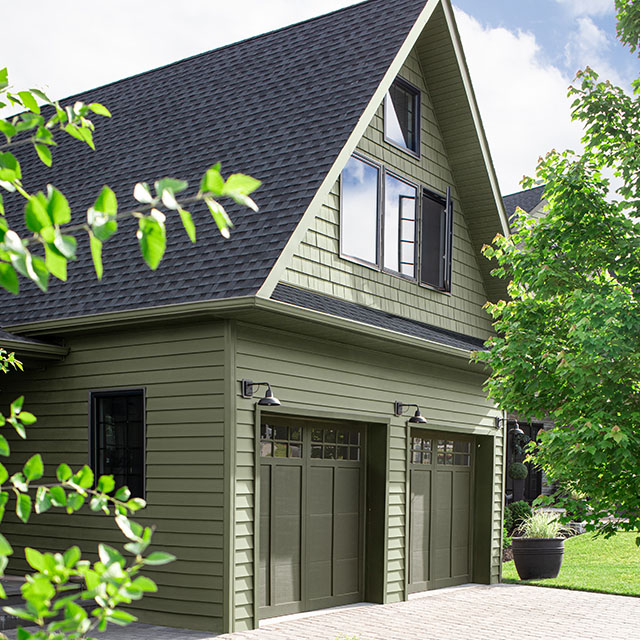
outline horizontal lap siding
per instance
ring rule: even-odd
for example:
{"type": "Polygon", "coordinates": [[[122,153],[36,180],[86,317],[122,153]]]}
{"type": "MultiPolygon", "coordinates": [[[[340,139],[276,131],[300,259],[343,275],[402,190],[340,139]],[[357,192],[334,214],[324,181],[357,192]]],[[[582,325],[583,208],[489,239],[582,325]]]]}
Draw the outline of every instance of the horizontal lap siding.
{"type": "MultiPolygon", "coordinates": [[[[347,415],[378,416],[383,420],[391,418],[389,475],[386,600],[391,602],[402,600],[405,595],[406,455],[406,418],[392,418],[393,402],[399,400],[419,403],[430,423],[454,431],[464,428],[493,426],[495,413],[482,390],[483,376],[415,359],[409,359],[339,343],[318,340],[298,334],[239,324],[236,360],[237,378],[268,380],[284,408],[294,405],[309,410],[340,412],[347,415]]],[[[253,587],[254,458],[255,400],[246,400],[237,396],[237,455],[235,564],[236,586],[236,630],[253,627],[253,587]]]]}
{"type": "MultiPolygon", "coordinates": [[[[17,459],[42,451],[49,478],[63,461],[76,468],[88,462],[89,390],[145,387],[146,396],[146,478],[148,507],[135,518],[143,524],[155,524],[154,547],[176,554],[177,562],[145,572],[159,584],[159,593],[146,596],[135,608],[141,621],[215,631],[222,631],[223,571],[223,493],[224,347],[222,323],[200,324],[106,332],[98,336],[82,334],[68,338],[69,355],[63,362],[2,379],[2,407],[16,395],[25,394],[25,406],[38,416],[38,421],[29,431],[29,440],[11,442],[17,459]]],[[[120,547],[125,540],[109,518],[86,512],[69,517],[57,512],[35,517],[27,527],[10,518],[2,525],[15,547],[12,571],[24,571],[23,549],[26,545],[59,552],[76,542],[90,558],[101,540],[120,547]]]]}
{"type": "MultiPolygon", "coordinates": [[[[340,258],[339,253],[339,231],[340,209],[339,183],[336,183],[299,246],[283,278],[287,283],[448,329],[483,338],[487,337],[491,330],[489,317],[482,308],[487,298],[478,264],[476,251],[471,242],[461,205],[454,187],[454,245],[452,275],[452,295],[446,295],[420,286],[416,283],[340,258]]],[[[383,109],[381,105],[357,147],[360,152],[392,169],[399,174],[444,194],[448,186],[455,186],[442,137],[423,76],[417,54],[414,49],[399,74],[422,90],[422,102],[421,159],[417,159],[385,142],[383,138],[383,109]]],[[[491,224],[497,224],[495,216],[491,224]]]]}

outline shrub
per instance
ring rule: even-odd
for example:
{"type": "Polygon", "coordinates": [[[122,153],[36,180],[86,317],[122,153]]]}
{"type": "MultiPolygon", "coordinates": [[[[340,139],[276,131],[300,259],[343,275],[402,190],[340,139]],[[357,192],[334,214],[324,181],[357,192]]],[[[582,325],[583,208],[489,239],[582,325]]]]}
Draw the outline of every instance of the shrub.
{"type": "Polygon", "coordinates": [[[523,521],[531,517],[532,513],[532,508],[526,501],[518,501],[511,504],[509,507],[512,516],[511,531],[519,527],[523,521]]]}
{"type": "Polygon", "coordinates": [[[524,463],[520,462],[513,462],[509,467],[508,473],[511,478],[516,479],[525,479],[528,475],[528,468],[524,463]]]}
{"type": "Polygon", "coordinates": [[[503,526],[507,532],[511,532],[513,528],[513,514],[510,505],[506,505],[504,512],[504,519],[503,526]]]}
{"type": "Polygon", "coordinates": [[[509,532],[505,526],[503,529],[503,545],[502,543],[503,549],[504,549],[508,548],[512,546],[512,537],[509,536],[509,532]]]}

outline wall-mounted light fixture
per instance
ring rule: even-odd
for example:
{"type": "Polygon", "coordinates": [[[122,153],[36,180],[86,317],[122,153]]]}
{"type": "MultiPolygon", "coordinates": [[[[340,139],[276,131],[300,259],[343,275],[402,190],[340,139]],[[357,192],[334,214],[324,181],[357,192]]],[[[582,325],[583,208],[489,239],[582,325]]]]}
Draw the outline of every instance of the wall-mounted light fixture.
{"type": "Polygon", "coordinates": [[[261,406],[280,406],[281,402],[273,395],[271,387],[268,382],[255,382],[249,379],[241,379],[241,394],[243,398],[252,398],[256,387],[263,386],[267,386],[267,390],[264,397],[259,400],[257,404],[261,406]]]}
{"type": "MultiPolygon", "coordinates": [[[[524,431],[520,427],[518,422],[516,419],[515,426],[507,432],[512,436],[516,435],[517,436],[524,435],[524,431]]],[[[507,419],[502,417],[495,417],[495,425],[496,429],[499,429],[507,424],[507,419]]]]}
{"type": "Polygon", "coordinates": [[[412,404],[402,403],[398,401],[394,401],[394,415],[398,417],[402,415],[405,409],[409,407],[416,407],[415,415],[409,418],[408,422],[413,423],[426,424],[427,421],[421,414],[419,406],[416,404],[412,404]]]}

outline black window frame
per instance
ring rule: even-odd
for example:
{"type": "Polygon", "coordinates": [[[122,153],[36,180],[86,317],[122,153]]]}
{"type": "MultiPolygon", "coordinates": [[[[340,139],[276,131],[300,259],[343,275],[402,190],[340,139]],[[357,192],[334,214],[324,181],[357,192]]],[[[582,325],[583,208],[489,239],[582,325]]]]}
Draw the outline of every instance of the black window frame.
{"type": "MultiPolygon", "coordinates": [[[[132,490],[131,497],[138,497],[146,500],[147,488],[147,430],[146,407],[146,390],[143,386],[122,388],[99,389],[89,391],[89,465],[93,470],[97,480],[99,474],[98,467],[98,425],[97,414],[98,404],[96,400],[103,398],[108,398],[134,396],[140,396],[142,403],[142,429],[141,466],[141,495],[137,496],[132,490]]],[[[115,491],[121,487],[116,483],[115,491]]]]}
{"type": "Polygon", "coordinates": [[[420,223],[421,211],[420,207],[422,186],[415,181],[389,169],[384,165],[358,153],[353,153],[351,157],[355,158],[377,169],[378,174],[377,197],[376,255],[377,259],[375,263],[344,253],[342,246],[342,234],[344,215],[344,203],[342,181],[342,172],[339,181],[340,196],[339,194],[340,212],[339,217],[340,223],[339,254],[341,258],[382,272],[414,282],[418,282],[419,265],[418,261],[419,253],[420,223]],[[414,243],[414,275],[410,276],[384,266],[385,204],[386,175],[388,175],[416,189],[416,217],[414,243]]]}
{"type": "Polygon", "coordinates": [[[452,267],[454,210],[452,192],[451,187],[447,187],[446,195],[444,196],[424,186],[422,190],[419,241],[419,263],[418,282],[423,286],[444,293],[450,294],[452,289],[452,267]],[[423,253],[426,246],[425,235],[427,231],[426,219],[427,213],[427,208],[424,203],[425,198],[442,206],[443,217],[441,217],[442,225],[440,232],[439,265],[440,269],[437,278],[427,279],[424,273],[426,262],[423,257],[423,253]]]}
{"type": "Polygon", "coordinates": [[[441,194],[402,175],[394,169],[390,169],[381,163],[366,157],[358,152],[351,155],[378,170],[377,215],[377,262],[373,263],[344,253],[342,249],[342,234],[344,214],[344,204],[341,173],[339,181],[339,202],[340,206],[339,217],[340,224],[339,253],[340,258],[397,277],[416,283],[422,287],[449,295],[452,291],[452,269],[454,222],[454,206],[451,186],[447,187],[446,194],[441,194]],[[414,250],[414,277],[384,266],[385,204],[386,204],[385,193],[387,175],[416,188],[416,216],[414,250]],[[444,215],[444,223],[441,231],[443,235],[440,276],[436,282],[423,277],[423,269],[424,263],[423,250],[425,243],[426,226],[425,222],[426,210],[424,203],[425,198],[441,204],[444,215]]]}
{"type": "Polygon", "coordinates": [[[415,150],[394,141],[387,136],[387,124],[388,120],[387,105],[387,100],[390,99],[390,89],[385,96],[383,103],[383,137],[384,141],[395,148],[407,153],[415,158],[420,159],[421,155],[421,121],[422,93],[420,89],[402,77],[397,76],[391,86],[396,84],[409,93],[413,94],[415,102],[414,124],[416,149],[415,150]]]}

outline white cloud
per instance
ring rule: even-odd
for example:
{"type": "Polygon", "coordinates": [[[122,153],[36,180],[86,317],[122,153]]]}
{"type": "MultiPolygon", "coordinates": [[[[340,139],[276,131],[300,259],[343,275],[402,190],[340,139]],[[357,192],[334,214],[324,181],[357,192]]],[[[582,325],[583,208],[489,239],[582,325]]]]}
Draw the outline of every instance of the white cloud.
{"type": "Polygon", "coordinates": [[[271,0],[267,3],[256,0],[235,0],[231,3],[208,0],[190,0],[177,3],[173,0],[116,0],[86,3],[79,7],[77,0],[57,0],[52,12],[50,0],[30,0],[21,11],[21,21],[29,28],[4,30],[2,37],[2,66],[8,66],[12,83],[17,88],[35,87],[50,90],[52,98],[57,99],[227,44],[353,4],[358,0],[271,0]]]}
{"type": "Polygon", "coordinates": [[[569,39],[565,47],[565,55],[567,66],[574,71],[590,66],[602,76],[618,85],[625,85],[625,81],[607,59],[607,53],[611,48],[611,42],[605,31],[601,29],[588,17],[579,17],[577,21],[577,28],[570,33],[569,39]]]}
{"type": "Polygon", "coordinates": [[[577,16],[605,15],[609,13],[613,13],[615,9],[614,0],[555,0],[560,4],[566,7],[572,15],[577,16]]]}
{"type": "Polygon", "coordinates": [[[503,194],[521,190],[519,183],[523,175],[534,175],[538,157],[553,149],[579,149],[581,133],[579,125],[570,121],[570,102],[566,95],[570,80],[562,71],[544,61],[534,35],[530,33],[482,26],[478,21],[461,10],[456,10],[456,16],[471,76],[500,184],[503,194]]]}

